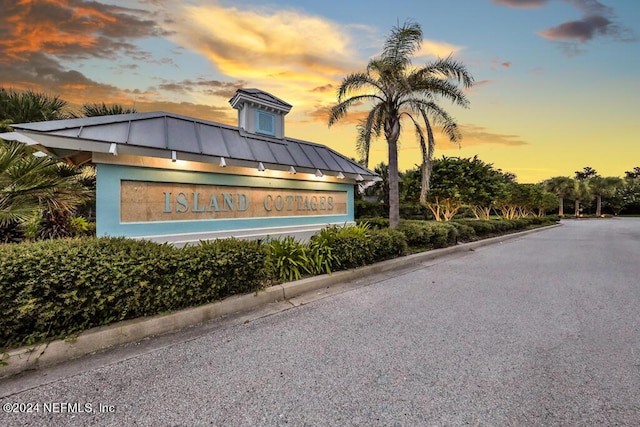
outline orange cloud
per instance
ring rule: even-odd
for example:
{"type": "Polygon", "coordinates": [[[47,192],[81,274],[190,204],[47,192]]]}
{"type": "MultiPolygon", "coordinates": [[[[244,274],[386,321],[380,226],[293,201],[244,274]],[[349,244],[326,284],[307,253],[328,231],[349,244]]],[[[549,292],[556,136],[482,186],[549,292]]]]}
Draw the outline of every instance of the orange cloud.
{"type": "MultiPolygon", "coordinates": [[[[499,145],[512,147],[528,145],[528,143],[522,140],[519,135],[502,134],[489,131],[487,128],[475,125],[468,124],[466,125],[459,125],[459,128],[463,137],[460,144],[465,147],[490,144],[495,145],[499,145]]],[[[439,144],[438,147],[443,149],[452,148],[458,148],[457,145],[450,144],[439,144]]],[[[444,142],[448,141],[447,137],[438,131],[440,134],[439,140],[444,142]]]]}
{"type": "Polygon", "coordinates": [[[365,67],[366,59],[358,59],[349,31],[354,31],[353,27],[338,24],[321,17],[305,14],[295,10],[270,9],[266,7],[246,9],[234,7],[227,7],[202,1],[200,5],[185,5],[177,10],[168,24],[174,35],[170,37],[178,43],[207,58],[223,74],[234,79],[243,79],[253,86],[262,88],[296,106],[299,111],[306,107],[335,101],[332,89],[345,75],[365,67]]]}
{"type": "MultiPolygon", "coordinates": [[[[315,122],[327,125],[329,118],[331,106],[325,105],[316,105],[311,109],[306,111],[304,115],[309,119],[300,121],[304,122],[315,122]]],[[[333,126],[353,126],[358,124],[368,116],[369,112],[365,110],[352,110],[337,123],[333,126]]]]}
{"type": "Polygon", "coordinates": [[[208,57],[226,75],[247,78],[260,78],[287,73],[289,78],[294,78],[326,84],[327,78],[342,75],[353,67],[351,60],[354,55],[349,46],[350,38],[338,25],[322,18],[303,14],[289,10],[276,11],[232,8],[227,8],[214,4],[199,6],[185,6],[177,12],[175,37],[184,45],[208,57]]]}
{"type": "Polygon", "coordinates": [[[415,55],[418,57],[425,56],[443,58],[461,51],[463,47],[454,45],[444,42],[432,40],[425,39],[422,43],[421,50],[415,55]]]}
{"type": "Polygon", "coordinates": [[[330,83],[328,84],[311,89],[311,92],[322,93],[330,92],[334,92],[336,89],[337,85],[331,84],[330,83]]]}
{"type": "Polygon", "coordinates": [[[164,34],[146,12],[138,9],[126,8],[94,2],[78,2],[70,0],[22,0],[15,2],[3,2],[2,18],[7,25],[9,35],[0,39],[0,56],[12,60],[21,60],[25,53],[37,52],[72,58],[101,57],[114,57],[117,52],[125,50],[131,53],[139,53],[138,49],[129,41],[134,38],[164,34]]]}

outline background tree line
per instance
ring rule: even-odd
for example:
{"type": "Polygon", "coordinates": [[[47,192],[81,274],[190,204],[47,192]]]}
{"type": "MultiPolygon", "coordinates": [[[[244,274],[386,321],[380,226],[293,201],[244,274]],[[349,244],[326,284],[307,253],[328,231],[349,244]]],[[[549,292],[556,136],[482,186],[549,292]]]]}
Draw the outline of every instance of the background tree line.
{"type": "MultiPolygon", "coordinates": [[[[403,218],[429,217],[439,221],[447,221],[455,216],[488,219],[492,216],[499,216],[506,219],[555,213],[565,216],[640,214],[640,166],[625,172],[624,178],[600,176],[595,169],[588,167],[576,172],[573,177],[556,176],[534,184],[519,184],[514,174],[497,169],[476,157],[470,158],[444,157],[433,161],[430,189],[424,202],[420,202],[421,180],[421,167],[417,166],[399,174],[400,211],[403,218]]],[[[384,215],[388,205],[387,166],[383,162],[374,169],[384,179],[366,190],[361,201],[357,202],[360,214],[366,216],[384,215]]]]}

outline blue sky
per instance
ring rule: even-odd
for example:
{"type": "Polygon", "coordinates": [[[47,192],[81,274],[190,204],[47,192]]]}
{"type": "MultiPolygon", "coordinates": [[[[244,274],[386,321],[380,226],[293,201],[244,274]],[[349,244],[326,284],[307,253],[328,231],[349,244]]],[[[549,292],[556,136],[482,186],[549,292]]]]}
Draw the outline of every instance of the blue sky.
{"type": "MultiPolygon", "coordinates": [[[[463,133],[461,148],[438,136],[437,156],[474,156],[517,175],[520,182],[533,182],[557,175],[569,175],[587,165],[606,175],[621,175],[640,163],[640,102],[637,95],[640,91],[640,2],[633,0],[475,0],[370,2],[366,1],[163,1],[2,0],[0,23],[0,86],[20,90],[31,89],[59,95],[76,105],[86,102],[115,102],[144,111],[163,110],[235,125],[235,113],[227,102],[237,87],[258,87],[295,105],[287,120],[287,135],[326,144],[351,157],[354,153],[355,117],[328,129],[326,111],[335,100],[335,88],[348,73],[364,69],[369,58],[377,54],[392,26],[410,19],[421,24],[425,37],[416,65],[450,54],[467,65],[477,83],[468,93],[472,105],[466,110],[442,104],[457,120],[463,133]]],[[[400,169],[412,167],[419,159],[418,146],[411,131],[401,139],[400,169]]],[[[376,140],[372,153],[372,164],[386,159],[386,143],[376,140]]]]}

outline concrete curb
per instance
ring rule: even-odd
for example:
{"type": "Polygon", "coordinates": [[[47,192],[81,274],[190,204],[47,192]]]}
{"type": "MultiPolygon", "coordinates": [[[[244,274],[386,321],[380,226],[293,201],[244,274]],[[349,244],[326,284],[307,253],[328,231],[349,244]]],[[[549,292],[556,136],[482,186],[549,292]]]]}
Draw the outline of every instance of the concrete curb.
{"type": "Polygon", "coordinates": [[[10,351],[0,358],[6,365],[0,367],[0,378],[11,376],[24,371],[53,365],[112,347],[139,341],[145,338],[172,332],[231,314],[247,311],[266,304],[290,299],[306,293],[364,277],[405,267],[455,253],[468,251],[479,247],[498,243],[562,225],[554,225],[500,236],[415,254],[345,271],[302,279],[297,281],[269,287],[254,294],[232,296],[221,301],[164,315],[129,320],[107,326],[90,329],[80,334],[74,339],[53,341],[48,343],[24,347],[10,351]]]}

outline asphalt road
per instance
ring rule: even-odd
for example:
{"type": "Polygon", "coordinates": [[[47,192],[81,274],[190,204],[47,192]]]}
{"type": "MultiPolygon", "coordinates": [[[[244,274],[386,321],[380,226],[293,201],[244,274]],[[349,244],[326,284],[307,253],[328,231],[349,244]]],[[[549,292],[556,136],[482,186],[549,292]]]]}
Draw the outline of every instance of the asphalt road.
{"type": "Polygon", "coordinates": [[[38,403],[40,412],[0,415],[1,426],[89,425],[138,426],[545,426],[640,426],[640,218],[628,219],[565,221],[563,226],[373,279],[366,284],[268,316],[229,318],[173,335],[77,361],[62,367],[31,373],[0,383],[2,409],[33,410],[38,403]],[[68,413],[72,410],[86,409],[88,403],[92,413],[68,413]]]}

